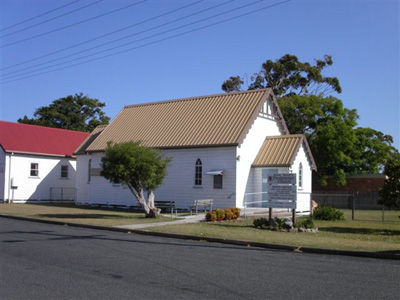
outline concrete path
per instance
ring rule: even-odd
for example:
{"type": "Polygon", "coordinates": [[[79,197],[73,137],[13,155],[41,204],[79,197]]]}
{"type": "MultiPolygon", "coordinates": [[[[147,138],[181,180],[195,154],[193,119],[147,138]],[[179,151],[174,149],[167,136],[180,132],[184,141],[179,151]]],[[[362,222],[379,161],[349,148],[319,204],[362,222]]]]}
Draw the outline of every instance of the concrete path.
{"type": "Polygon", "coordinates": [[[116,228],[131,229],[140,229],[144,228],[160,226],[171,225],[175,225],[193,223],[199,222],[205,219],[205,215],[204,214],[200,214],[198,215],[188,216],[182,217],[182,219],[174,221],[163,222],[159,222],[143,224],[123,225],[119,226],[115,226],[116,228]]]}

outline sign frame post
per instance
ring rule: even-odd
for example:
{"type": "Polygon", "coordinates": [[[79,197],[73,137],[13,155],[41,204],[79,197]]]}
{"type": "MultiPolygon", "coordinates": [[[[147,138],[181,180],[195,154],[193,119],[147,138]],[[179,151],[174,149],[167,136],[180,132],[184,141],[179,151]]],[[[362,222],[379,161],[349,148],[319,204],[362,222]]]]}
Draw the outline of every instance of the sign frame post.
{"type": "Polygon", "coordinates": [[[296,222],[297,194],[297,178],[296,173],[279,173],[268,176],[268,200],[267,204],[269,208],[269,221],[272,217],[272,208],[287,208],[292,210],[292,219],[293,225],[295,228],[296,222]]]}

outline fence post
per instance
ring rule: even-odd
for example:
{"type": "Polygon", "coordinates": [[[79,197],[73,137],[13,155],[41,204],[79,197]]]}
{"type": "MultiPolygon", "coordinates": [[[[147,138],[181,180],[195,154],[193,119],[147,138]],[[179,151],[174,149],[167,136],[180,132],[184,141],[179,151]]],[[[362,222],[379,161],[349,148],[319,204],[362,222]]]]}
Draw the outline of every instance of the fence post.
{"type": "Polygon", "coordinates": [[[356,219],[355,218],[355,199],[354,194],[354,193],[350,195],[352,196],[350,196],[352,200],[352,220],[356,219]]]}

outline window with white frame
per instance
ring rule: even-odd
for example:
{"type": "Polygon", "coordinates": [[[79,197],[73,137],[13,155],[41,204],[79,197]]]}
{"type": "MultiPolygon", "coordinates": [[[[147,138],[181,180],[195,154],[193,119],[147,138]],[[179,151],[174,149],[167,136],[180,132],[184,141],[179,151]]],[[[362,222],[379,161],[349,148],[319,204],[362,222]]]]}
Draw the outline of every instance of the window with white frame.
{"type": "Polygon", "coordinates": [[[303,187],[303,170],[302,163],[300,163],[299,166],[298,182],[298,186],[301,190],[303,187]]]}
{"type": "Polygon", "coordinates": [[[60,177],[63,178],[68,178],[68,165],[62,165],[61,168],[61,173],[60,177]]]}
{"type": "Polygon", "coordinates": [[[31,163],[30,168],[30,176],[33,177],[37,177],[39,176],[39,172],[38,163],[31,163]]]}
{"type": "Polygon", "coordinates": [[[202,184],[202,163],[200,159],[197,159],[195,166],[195,186],[201,186],[202,184]]]}

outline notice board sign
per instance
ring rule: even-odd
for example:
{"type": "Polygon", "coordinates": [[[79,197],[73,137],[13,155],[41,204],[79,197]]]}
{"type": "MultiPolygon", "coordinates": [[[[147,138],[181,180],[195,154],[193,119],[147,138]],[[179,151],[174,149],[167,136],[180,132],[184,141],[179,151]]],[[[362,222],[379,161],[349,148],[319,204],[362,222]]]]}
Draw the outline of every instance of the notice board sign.
{"type": "Polygon", "coordinates": [[[297,192],[296,179],[296,174],[290,173],[285,174],[274,174],[269,177],[268,191],[269,199],[267,203],[267,207],[274,208],[281,208],[296,209],[297,192]]]}

